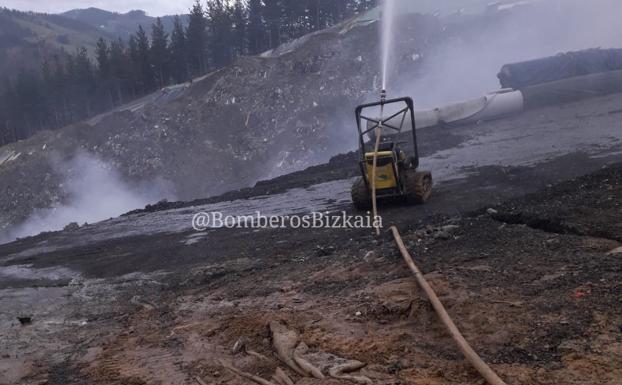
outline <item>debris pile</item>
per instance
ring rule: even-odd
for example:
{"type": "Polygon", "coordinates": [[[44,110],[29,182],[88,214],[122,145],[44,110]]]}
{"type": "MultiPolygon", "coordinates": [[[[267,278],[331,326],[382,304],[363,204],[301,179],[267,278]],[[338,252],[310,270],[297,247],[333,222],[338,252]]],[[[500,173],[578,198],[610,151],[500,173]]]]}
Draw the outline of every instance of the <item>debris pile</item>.
{"type": "MultiPolygon", "coordinates": [[[[120,172],[128,182],[137,183],[161,178],[175,186],[175,196],[181,200],[202,198],[250,186],[260,180],[272,178],[328,161],[331,156],[355,148],[351,116],[353,108],[371,95],[376,95],[379,85],[376,78],[378,63],[374,45],[378,38],[377,24],[359,24],[343,32],[339,28],[312,35],[298,42],[293,49],[263,57],[242,57],[233,65],[195,80],[190,84],[157,92],[117,111],[53,132],[43,132],[25,141],[9,145],[2,153],[22,155],[0,165],[0,180],[12,183],[0,183],[0,230],[25,219],[35,208],[48,207],[68,198],[57,173],[49,168],[50,156],[72,157],[78,150],[92,154],[120,172]]],[[[409,21],[403,23],[404,35],[412,37],[399,42],[402,52],[419,52],[432,46],[431,42],[441,37],[439,20],[433,16],[409,15],[409,21]]]]}
{"type": "MultiPolygon", "coordinates": [[[[328,377],[351,382],[355,384],[369,385],[373,384],[372,379],[360,374],[353,374],[366,366],[365,363],[355,360],[348,360],[326,352],[313,352],[301,339],[298,333],[279,321],[270,321],[269,326],[272,338],[272,344],[278,358],[291,374],[277,365],[273,376],[268,380],[239,369],[233,364],[221,360],[221,366],[242,378],[261,385],[295,385],[293,378],[308,378],[324,380],[328,377]]],[[[240,338],[233,347],[233,354],[244,351],[248,355],[264,361],[270,360],[266,356],[246,348],[244,340],[240,338]]]]}

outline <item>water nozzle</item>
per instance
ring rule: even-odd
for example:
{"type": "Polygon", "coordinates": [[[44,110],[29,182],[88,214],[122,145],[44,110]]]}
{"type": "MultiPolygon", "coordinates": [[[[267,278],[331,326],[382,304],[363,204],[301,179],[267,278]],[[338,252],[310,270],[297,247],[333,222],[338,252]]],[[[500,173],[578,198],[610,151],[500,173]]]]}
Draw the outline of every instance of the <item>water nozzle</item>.
{"type": "Polygon", "coordinates": [[[386,90],[384,89],[382,89],[380,95],[380,100],[381,102],[385,102],[386,100],[386,90]]]}

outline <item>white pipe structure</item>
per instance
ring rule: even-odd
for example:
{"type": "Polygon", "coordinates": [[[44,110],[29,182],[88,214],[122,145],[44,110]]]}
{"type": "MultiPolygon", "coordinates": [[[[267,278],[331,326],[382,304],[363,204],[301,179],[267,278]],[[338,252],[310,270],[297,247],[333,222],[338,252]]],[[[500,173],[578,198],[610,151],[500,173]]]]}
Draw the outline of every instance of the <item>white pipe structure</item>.
{"type": "Polygon", "coordinates": [[[491,120],[522,112],[524,107],[524,101],[522,92],[509,89],[504,89],[496,92],[489,93],[479,98],[470,100],[460,103],[450,105],[437,109],[438,113],[439,123],[449,125],[454,125],[467,124],[482,121],[491,120]]]}
{"type": "MultiPolygon", "coordinates": [[[[622,93],[622,70],[618,70],[575,77],[560,80],[526,87],[521,90],[506,89],[490,92],[478,98],[456,103],[433,109],[416,111],[415,116],[417,129],[444,125],[453,126],[497,119],[510,115],[519,113],[526,109],[543,107],[547,105],[568,103],[586,98],[618,93],[622,93]]],[[[408,116],[404,127],[412,127],[408,116]]],[[[396,124],[395,120],[385,122],[396,124]]]]}
{"type": "MultiPolygon", "coordinates": [[[[474,123],[474,122],[491,120],[522,112],[524,108],[524,100],[522,92],[509,89],[504,89],[497,91],[488,93],[481,97],[457,103],[450,104],[436,109],[415,111],[415,117],[417,129],[442,125],[457,125],[474,123]]],[[[399,125],[398,118],[401,122],[401,117],[397,117],[390,121],[386,122],[390,124],[399,125]]],[[[408,116],[404,123],[404,127],[412,127],[408,116]]]]}

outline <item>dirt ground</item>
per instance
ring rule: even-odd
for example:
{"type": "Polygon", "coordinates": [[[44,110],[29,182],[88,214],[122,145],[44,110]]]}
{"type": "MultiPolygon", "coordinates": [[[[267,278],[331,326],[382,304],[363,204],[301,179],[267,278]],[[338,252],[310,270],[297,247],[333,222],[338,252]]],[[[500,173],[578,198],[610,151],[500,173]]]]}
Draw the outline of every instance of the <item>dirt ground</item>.
{"type": "MultiPolygon", "coordinates": [[[[296,384],[353,384],[352,380],[330,378],[318,380],[294,372],[277,356],[268,324],[276,322],[296,334],[308,349],[303,356],[326,373],[333,366],[354,359],[366,365],[354,375],[367,377],[375,384],[484,384],[461,356],[408,271],[388,233],[376,240],[367,230],[331,231],[276,230],[230,235],[226,247],[204,238],[192,246],[205,258],[170,273],[154,271],[148,275],[118,273],[115,278],[93,278],[97,272],[86,272],[82,280],[57,285],[74,290],[60,306],[67,315],[59,327],[41,326],[35,317],[31,325],[14,324],[4,332],[1,372],[18,383],[33,384],[207,384],[253,384],[225,368],[223,364],[268,380],[281,367],[296,384]]],[[[622,377],[622,262],[622,222],[622,166],[618,165],[489,207],[480,205],[459,215],[422,215],[415,221],[411,212],[395,207],[383,207],[386,224],[396,223],[421,269],[474,349],[510,384],[619,384],[622,377]]],[[[106,250],[109,257],[124,250],[121,243],[106,250]]],[[[105,263],[99,253],[94,270],[105,263]]],[[[45,263],[32,259],[38,269],[45,269],[45,263]]],[[[41,290],[50,290],[49,284],[40,283],[41,290]]]]}

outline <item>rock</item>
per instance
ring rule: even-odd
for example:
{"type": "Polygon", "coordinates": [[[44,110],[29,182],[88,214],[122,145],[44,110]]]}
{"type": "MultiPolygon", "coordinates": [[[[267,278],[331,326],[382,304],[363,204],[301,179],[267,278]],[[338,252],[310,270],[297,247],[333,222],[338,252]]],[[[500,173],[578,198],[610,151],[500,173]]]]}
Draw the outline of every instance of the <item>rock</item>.
{"type": "MultiPolygon", "coordinates": [[[[404,358],[400,360],[400,365],[404,368],[409,368],[413,367],[413,362],[410,360],[404,358]]],[[[407,354],[408,352],[408,348],[405,348],[406,352],[407,354]]]]}
{"type": "Polygon", "coordinates": [[[616,248],[608,252],[607,255],[618,255],[622,254],[622,246],[617,248],[616,248]]]}
{"type": "Polygon", "coordinates": [[[488,214],[493,215],[498,214],[498,211],[496,209],[492,208],[488,208],[486,211],[488,214]]]}
{"type": "Polygon", "coordinates": [[[452,236],[449,232],[445,231],[437,231],[433,233],[433,238],[438,239],[445,240],[449,240],[452,236]]]}
{"type": "Polygon", "coordinates": [[[335,247],[333,246],[329,246],[323,247],[319,245],[317,245],[316,248],[317,251],[319,256],[327,256],[333,254],[335,250],[335,247]]]}
{"type": "Polygon", "coordinates": [[[63,231],[74,231],[79,229],[80,228],[79,224],[75,222],[72,222],[68,224],[63,228],[63,231]]]}
{"type": "Polygon", "coordinates": [[[367,252],[363,258],[364,262],[368,263],[370,262],[377,257],[375,251],[371,250],[367,252]]]}
{"type": "Polygon", "coordinates": [[[441,231],[447,232],[448,233],[452,233],[460,227],[457,225],[446,225],[442,227],[441,226],[441,231]]]}
{"type": "Polygon", "coordinates": [[[423,239],[427,236],[426,231],[422,230],[418,230],[414,232],[416,239],[423,239]]]}
{"type": "Polygon", "coordinates": [[[557,350],[562,354],[566,354],[583,351],[583,348],[581,342],[577,340],[566,340],[564,341],[558,345],[557,350]]]}
{"type": "Polygon", "coordinates": [[[234,344],[232,348],[232,354],[234,354],[234,355],[246,349],[246,340],[244,337],[240,337],[234,344]]]}

